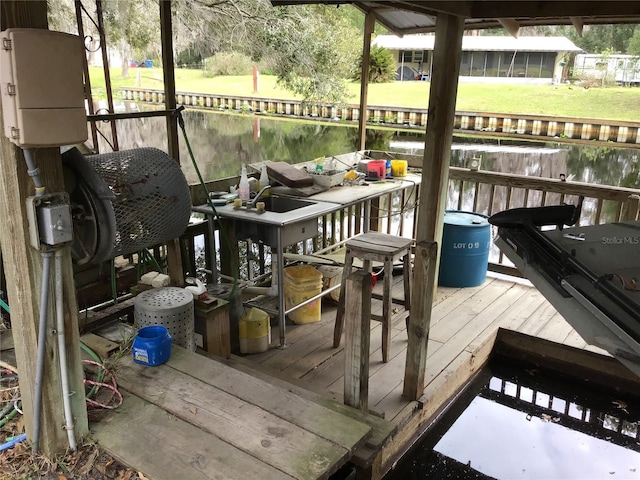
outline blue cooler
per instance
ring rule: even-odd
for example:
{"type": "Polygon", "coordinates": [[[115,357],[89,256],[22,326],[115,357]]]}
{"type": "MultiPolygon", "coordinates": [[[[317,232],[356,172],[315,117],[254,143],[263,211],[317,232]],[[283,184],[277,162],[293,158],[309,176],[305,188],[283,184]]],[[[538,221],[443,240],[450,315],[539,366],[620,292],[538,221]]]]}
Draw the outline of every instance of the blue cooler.
{"type": "Polygon", "coordinates": [[[491,231],[487,216],[478,213],[450,210],[445,212],[439,271],[438,284],[442,286],[457,287],[469,287],[481,285],[485,281],[488,263],[488,259],[491,241],[491,231]]]}

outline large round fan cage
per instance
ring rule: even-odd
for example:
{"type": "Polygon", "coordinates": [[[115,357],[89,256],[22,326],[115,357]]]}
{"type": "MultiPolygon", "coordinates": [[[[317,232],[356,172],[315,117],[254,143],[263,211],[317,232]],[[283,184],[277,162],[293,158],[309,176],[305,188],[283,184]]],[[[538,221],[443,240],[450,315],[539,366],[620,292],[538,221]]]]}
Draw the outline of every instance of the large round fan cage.
{"type": "Polygon", "coordinates": [[[157,245],[178,237],[185,231],[190,217],[191,203],[188,185],[178,163],[164,152],[155,148],[143,148],[85,156],[75,148],[63,153],[65,172],[65,186],[71,197],[74,231],[74,239],[72,250],[74,261],[79,264],[97,263],[157,245]]]}

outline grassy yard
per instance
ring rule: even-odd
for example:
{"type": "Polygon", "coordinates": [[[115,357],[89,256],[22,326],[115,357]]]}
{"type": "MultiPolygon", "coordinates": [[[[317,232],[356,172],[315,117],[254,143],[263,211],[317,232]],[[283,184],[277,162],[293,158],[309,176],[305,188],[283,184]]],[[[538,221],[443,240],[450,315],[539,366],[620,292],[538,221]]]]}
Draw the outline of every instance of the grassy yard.
{"type": "MultiPolygon", "coordinates": [[[[640,117],[640,88],[614,87],[587,89],[572,85],[509,85],[460,83],[456,109],[460,111],[480,111],[504,113],[525,113],[638,121],[640,117]]],[[[252,76],[230,76],[206,78],[200,70],[181,70],[176,70],[176,88],[180,91],[227,94],[273,98],[296,98],[293,94],[279,87],[274,76],[260,76],[259,93],[254,95],[252,76]]],[[[429,82],[397,82],[390,84],[370,84],[369,89],[369,104],[382,105],[424,107],[428,105],[429,82]]],[[[121,86],[139,86],[149,88],[162,88],[162,71],[156,68],[144,69],[131,68],[127,79],[122,78],[120,69],[112,69],[112,85],[115,92],[121,86]]],[[[95,68],[91,73],[95,95],[104,94],[104,82],[101,69],[95,68]]],[[[359,93],[359,83],[349,83],[351,95],[348,103],[358,103],[359,93]]]]}

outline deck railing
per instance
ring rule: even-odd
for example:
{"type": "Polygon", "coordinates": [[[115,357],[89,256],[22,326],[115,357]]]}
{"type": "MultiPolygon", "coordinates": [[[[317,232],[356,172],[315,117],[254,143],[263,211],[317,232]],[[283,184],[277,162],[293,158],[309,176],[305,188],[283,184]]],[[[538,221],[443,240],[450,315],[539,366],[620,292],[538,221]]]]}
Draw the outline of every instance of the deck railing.
{"type": "MultiPolygon", "coordinates": [[[[450,167],[449,175],[448,209],[471,211],[489,216],[499,211],[521,207],[534,207],[566,203],[577,204],[579,197],[584,196],[582,211],[577,225],[589,225],[639,219],[640,190],[621,187],[604,186],[577,182],[569,182],[561,180],[485,171],[474,171],[462,168],[450,167]]],[[[491,251],[489,268],[502,273],[517,274],[517,272],[495,247],[491,251]]]]}
{"type": "MultiPolygon", "coordinates": [[[[447,209],[475,212],[489,216],[497,212],[511,208],[577,203],[579,195],[584,197],[583,208],[578,224],[587,225],[639,219],[640,205],[640,189],[606,186],[528,176],[451,167],[449,171],[449,185],[447,209]]],[[[365,231],[365,218],[369,219],[368,229],[415,238],[415,215],[419,190],[419,185],[410,188],[386,194],[376,199],[363,201],[319,218],[319,232],[317,237],[286,248],[291,256],[331,251],[353,236],[365,231]]],[[[270,253],[263,245],[248,243],[241,245],[239,253],[240,279],[255,281],[269,271],[270,253]]],[[[213,253],[219,257],[219,243],[212,248],[201,227],[191,227],[185,235],[185,244],[192,265],[205,265],[204,259],[197,261],[197,245],[205,245],[200,255],[207,255],[206,264],[210,266],[213,253]],[[195,243],[193,238],[197,234],[202,239],[195,243]]],[[[507,274],[518,275],[517,269],[493,246],[490,257],[490,269],[507,274]]],[[[417,158],[410,159],[410,165],[422,160],[417,158]]],[[[408,155],[402,155],[397,158],[407,159],[408,155]]],[[[210,187],[216,190],[215,183],[210,187]]]]}

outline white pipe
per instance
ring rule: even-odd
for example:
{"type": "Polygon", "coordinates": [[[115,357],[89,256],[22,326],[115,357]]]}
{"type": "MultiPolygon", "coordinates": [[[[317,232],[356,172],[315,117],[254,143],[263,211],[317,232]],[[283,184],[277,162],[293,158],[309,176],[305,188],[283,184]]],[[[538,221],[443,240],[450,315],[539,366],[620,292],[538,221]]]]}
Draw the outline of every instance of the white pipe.
{"type": "Polygon", "coordinates": [[[278,277],[278,273],[273,271],[273,266],[278,264],[278,254],[272,251],[271,260],[272,270],[271,275],[272,281],[271,286],[267,287],[253,286],[248,286],[241,289],[243,293],[256,294],[266,295],[271,296],[279,296],[278,277]]]}
{"type": "Polygon", "coordinates": [[[42,392],[43,387],[42,382],[44,371],[48,305],[50,277],[50,271],[52,252],[42,252],[42,258],[43,262],[42,271],[40,301],[38,336],[36,367],[35,388],[33,410],[34,415],[33,420],[32,445],[33,451],[37,453],[39,448],[42,392]]]}
{"type": "Polygon", "coordinates": [[[242,293],[255,294],[271,296],[277,296],[279,291],[277,284],[267,287],[253,286],[249,286],[241,288],[242,293]]]}
{"type": "Polygon", "coordinates": [[[60,368],[65,424],[70,448],[73,452],[77,450],[71,406],[67,357],[65,338],[64,312],[63,297],[62,260],[62,250],[60,249],[55,252],[55,294],[56,316],[56,324],[58,344],[58,351],[60,368]]]}

